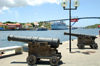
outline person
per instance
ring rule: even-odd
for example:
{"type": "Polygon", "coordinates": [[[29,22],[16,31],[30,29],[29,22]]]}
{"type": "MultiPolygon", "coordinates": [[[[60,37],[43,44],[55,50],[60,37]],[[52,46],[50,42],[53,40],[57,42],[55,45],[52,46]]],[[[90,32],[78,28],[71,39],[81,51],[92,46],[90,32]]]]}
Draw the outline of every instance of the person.
{"type": "Polygon", "coordinates": [[[99,31],[99,38],[100,36],[100,29],[99,31]]]}

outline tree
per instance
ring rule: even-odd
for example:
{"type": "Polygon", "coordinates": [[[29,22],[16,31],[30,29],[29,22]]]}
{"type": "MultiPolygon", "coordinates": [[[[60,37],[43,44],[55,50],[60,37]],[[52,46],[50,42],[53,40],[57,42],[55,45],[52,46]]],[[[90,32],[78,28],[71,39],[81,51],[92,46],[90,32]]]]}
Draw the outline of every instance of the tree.
{"type": "Polygon", "coordinates": [[[3,24],[10,23],[14,24],[18,22],[16,22],[7,21],[3,24]]]}
{"type": "Polygon", "coordinates": [[[31,23],[33,27],[35,27],[34,23],[31,23]]]}

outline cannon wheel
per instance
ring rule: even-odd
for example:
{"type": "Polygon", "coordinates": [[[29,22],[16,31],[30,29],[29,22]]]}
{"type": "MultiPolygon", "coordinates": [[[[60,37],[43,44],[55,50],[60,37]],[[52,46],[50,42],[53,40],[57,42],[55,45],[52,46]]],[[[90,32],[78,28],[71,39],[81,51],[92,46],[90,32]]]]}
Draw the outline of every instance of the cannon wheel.
{"type": "Polygon", "coordinates": [[[50,60],[50,64],[53,66],[57,66],[59,61],[59,58],[57,56],[53,56],[50,60]]]}
{"type": "Polygon", "coordinates": [[[36,62],[36,56],[32,55],[31,55],[27,57],[27,61],[28,65],[34,65],[36,62]]]}
{"type": "Polygon", "coordinates": [[[79,44],[77,45],[79,49],[84,49],[84,44],[79,44]]]}
{"type": "Polygon", "coordinates": [[[97,44],[93,44],[89,46],[93,49],[98,49],[98,45],[97,44]]]}

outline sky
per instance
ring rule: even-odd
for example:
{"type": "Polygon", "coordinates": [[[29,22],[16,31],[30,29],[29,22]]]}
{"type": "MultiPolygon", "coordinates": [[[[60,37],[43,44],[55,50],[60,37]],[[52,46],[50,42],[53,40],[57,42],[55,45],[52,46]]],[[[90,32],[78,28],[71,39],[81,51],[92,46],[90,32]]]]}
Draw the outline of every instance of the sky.
{"type": "MultiPolygon", "coordinates": [[[[69,17],[69,11],[67,10],[63,10],[63,9],[60,2],[62,1],[60,0],[0,0],[0,22],[11,21],[25,23],[30,22],[45,21],[51,20],[64,19],[68,19],[69,17]]],[[[76,10],[72,10],[72,17],[100,17],[100,0],[79,0],[80,3],[78,9],[76,10]]],[[[74,26],[82,27],[95,24],[100,24],[100,19],[85,19],[83,20],[79,20],[74,26]]],[[[64,22],[67,24],[68,24],[68,21],[64,22]]],[[[72,2],[72,8],[74,7],[72,2]]],[[[73,3],[74,0],[72,0],[73,3]]]]}

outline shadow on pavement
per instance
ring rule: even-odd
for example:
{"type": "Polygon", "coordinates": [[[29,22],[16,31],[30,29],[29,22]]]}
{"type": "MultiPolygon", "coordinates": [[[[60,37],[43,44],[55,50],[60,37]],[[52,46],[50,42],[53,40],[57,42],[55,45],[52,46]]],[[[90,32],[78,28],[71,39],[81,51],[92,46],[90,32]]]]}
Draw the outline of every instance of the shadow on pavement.
{"type": "Polygon", "coordinates": [[[16,61],[12,61],[14,62],[11,62],[11,64],[27,64],[27,62],[23,62],[19,61],[21,62],[16,61]]]}
{"type": "MultiPolygon", "coordinates": [[[[37,64],[33,66],[42,65],[50,65],[49,61],[39,61],[36,63],[37,64]]],[[[15,61],[11,62],[11,64],[27,64],[27,62],[24,62],[15,61]]],[[[58,64],[58,66],[62,65],[63,64],[64,64],[61,60],[58,64]]]]}
{"type": "MultiPolygon", "coordinates": [[[[40,65],[42,64],[43,65],[50,65],[50,62],[48,61],[39,61],[35,64],[40,65]]],[[[63,62],[61,60],[58,64],[59,66],[63,64],[63,62]]]]}
{"type": "MultiPolygon", "coordinates": [[[[90,49],[92,48],[86,47],[83,49],[80,50],[90,49]]],[[[78,48],[70,48],[72,49],[80,49],[78,48]]],[[[65,48],[68,49],[69,49],[69,48],[65,48]]],[[[96,48],[95,50],[97,50],[96,48]]]]}
{"type": "Polygon", "coordinates": [[[73,53],[80,53],[84,54],[89,55],[92,53],[96,53],[96,51],[76,51],[74,52],[70,52],[73,53]]]}
{"type": "Polygon", "coordinates": [[[13,56],[20,55],[22,54],[14,54],[16,53],[8,55],[0,56],[0,60],[1,59],[13,56]]]}

